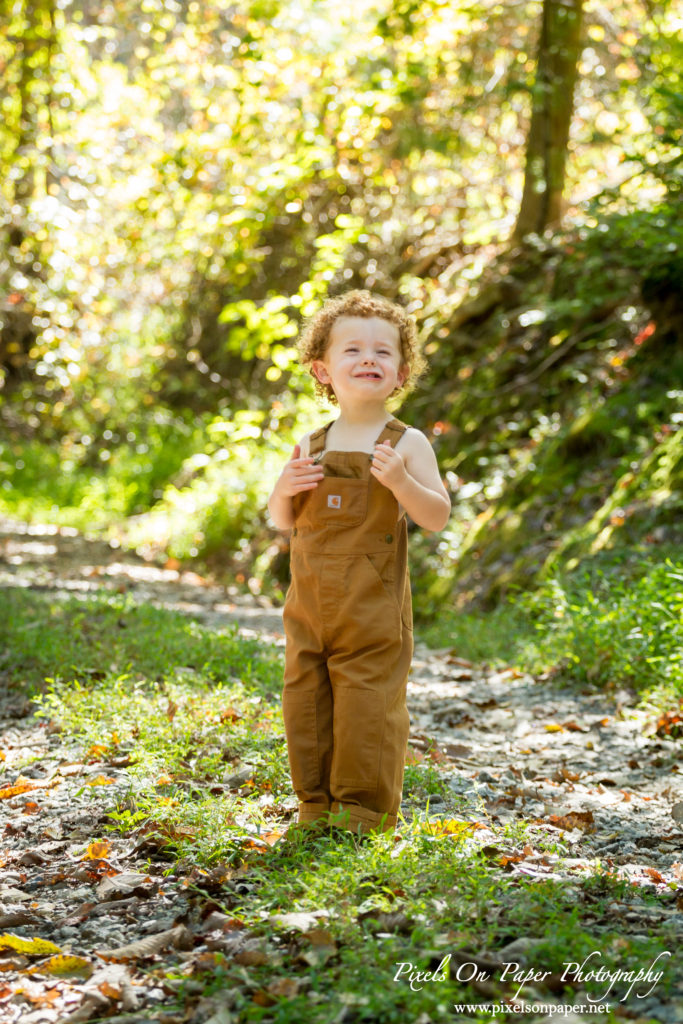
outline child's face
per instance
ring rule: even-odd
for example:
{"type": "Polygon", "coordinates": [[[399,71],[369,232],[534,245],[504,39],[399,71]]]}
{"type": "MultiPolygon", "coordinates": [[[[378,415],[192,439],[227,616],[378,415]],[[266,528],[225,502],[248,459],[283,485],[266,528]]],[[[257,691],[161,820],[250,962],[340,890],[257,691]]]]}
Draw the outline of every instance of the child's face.
{"type": "Polygon", "coordinates": [[[378,317],[365,317],[345,316],[337,319],[331,329],[327,346],[323,358],[313,362],[312,369],[320,383],[331,385],[338,401],[364,399],[368,401],[384,402],[396,388],[404,384],[409,369],[403,364],[398,325],[378,317]]]}

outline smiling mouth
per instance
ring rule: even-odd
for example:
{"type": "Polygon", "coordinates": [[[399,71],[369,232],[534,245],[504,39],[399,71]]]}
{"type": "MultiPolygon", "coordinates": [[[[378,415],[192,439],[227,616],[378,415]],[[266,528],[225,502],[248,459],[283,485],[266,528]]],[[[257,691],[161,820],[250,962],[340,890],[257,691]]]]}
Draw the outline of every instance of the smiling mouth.
{"type": "Polygon", "coordinates": [[[359,374],[355,376],[360,379],[373,379],[380,380],[382,376],[378,373],[370,372],[359,374]]]}

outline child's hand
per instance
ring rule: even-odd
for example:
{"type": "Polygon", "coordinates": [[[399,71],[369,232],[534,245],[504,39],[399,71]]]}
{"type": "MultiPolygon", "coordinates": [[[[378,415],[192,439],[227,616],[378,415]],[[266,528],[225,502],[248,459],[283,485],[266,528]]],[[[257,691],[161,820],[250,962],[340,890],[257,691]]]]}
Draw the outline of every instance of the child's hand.
{"type": "Polygon", "coordinates": [[[292,497],[300,492],[314,489],[323,478],[324,474],[321,466],[312,457],[300,458],[300,445],[296,444],[291,457],[286,464],[275,487],[278,497],[292,497]]]}
{"type": "Polygon", "coordinates": [[[402,457],[389,443],[383,442],[376,445],[370,472],[385,486],[392,492],[403,484],[407,477],[407,471],[402,457]]]}

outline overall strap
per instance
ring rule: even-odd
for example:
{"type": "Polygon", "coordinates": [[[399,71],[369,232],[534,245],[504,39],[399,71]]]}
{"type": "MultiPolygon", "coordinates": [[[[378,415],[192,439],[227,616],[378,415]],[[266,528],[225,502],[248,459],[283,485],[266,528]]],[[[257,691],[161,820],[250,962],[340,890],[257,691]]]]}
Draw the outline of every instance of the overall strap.
{"type": "Polygon", "coordinates": [[[309,442],[309,456],[315,457],[323,453],[325,446],[327,433],[329,429],[334,421],[331,421],[310,435],[309,442]]]}
{"type": "Polygon", "coordinates": [[[384,427],[376,442],[374,443],[380,443],[389,442],[394,448],[407,429],[407,425],[397,419],[393,418],[384,427]]]}

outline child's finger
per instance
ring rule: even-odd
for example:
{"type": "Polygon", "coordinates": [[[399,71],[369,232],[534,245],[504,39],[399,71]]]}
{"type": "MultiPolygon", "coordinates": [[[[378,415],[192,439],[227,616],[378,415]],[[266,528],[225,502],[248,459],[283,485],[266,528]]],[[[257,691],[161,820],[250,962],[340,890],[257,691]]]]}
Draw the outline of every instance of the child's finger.
{"type": "Polygon", "coordinates": [[[299,444],[295,444],[293,452],[290,457],[290,461],[293,461],[299,459],[301,451],[301,447],[299,444]]]}

